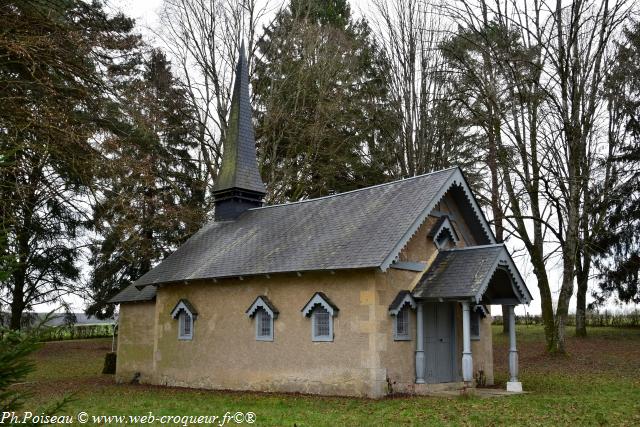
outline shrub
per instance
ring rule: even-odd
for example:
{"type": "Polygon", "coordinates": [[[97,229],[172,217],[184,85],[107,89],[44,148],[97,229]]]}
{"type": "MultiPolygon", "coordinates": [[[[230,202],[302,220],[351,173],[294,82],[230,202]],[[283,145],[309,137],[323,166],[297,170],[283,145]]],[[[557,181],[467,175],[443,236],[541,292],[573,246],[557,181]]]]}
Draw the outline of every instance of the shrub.
{"type": "Polygon", "coordinates": [[[106,354],[105,359],[104,365],[102,373],[105,374],[115,374],[116,370],[116,363],[117,357],[115,352],[110,352],[106,354]]]}
{"type": "MultiPolygon", "coordinates": [[[[19,412],[28,394],[11,387],[25,380],[29,374],[35,370],[35,363],[28,357],[40,347],[38,329],[27,332],[10,330],[0,326],[0,414],[4,412],[19,412]]],[[[72,399],[69,395],[39,411],[38,414],[57,414],[72,399]]],[[[25,422],[21,426],[35,426],[39,423],[25,422]]]]}
{"type": "Polygon", "coordinates": [[[0,328],[0,401],[2,405],[0,412],[16,411],[20,408],[26,395],[22,395],[17,391],[11,389],[11,385],[24,381],[29,373],[35,369],[34,363],[27,357],[40,347],[36,335],[0,328]]]}

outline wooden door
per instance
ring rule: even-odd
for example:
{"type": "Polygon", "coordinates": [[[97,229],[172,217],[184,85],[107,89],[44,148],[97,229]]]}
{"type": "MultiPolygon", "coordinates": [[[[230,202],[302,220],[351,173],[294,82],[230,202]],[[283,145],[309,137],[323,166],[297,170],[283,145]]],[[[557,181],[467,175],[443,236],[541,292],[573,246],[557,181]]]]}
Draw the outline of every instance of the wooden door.
{"type": "Polygon", "coordinates": [[[454,325],[454,312],[452,303],[427,303],[424,308],[425,320],[425,350],[426,366],[425,379],[427,383],[442,383],[455,381],[454,368],[454,349],[455,341],[454,336],[455,332],[454,325]]]}

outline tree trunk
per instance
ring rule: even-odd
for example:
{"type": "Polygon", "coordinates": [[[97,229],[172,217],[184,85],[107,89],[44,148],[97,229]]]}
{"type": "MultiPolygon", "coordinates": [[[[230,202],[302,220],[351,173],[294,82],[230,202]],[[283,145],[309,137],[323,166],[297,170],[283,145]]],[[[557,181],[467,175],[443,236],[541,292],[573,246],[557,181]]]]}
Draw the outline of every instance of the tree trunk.
{"type": "MultiPolygon", "coordinates": [[[[13,283],[11,306],[11,312],[10,329],[15,330],[21,329],[21,323],[22,315],[29,302],[25,300],[25,285],[27,285],[28,263],[30,256],[30,242],[34,228],[33,221],[33,215],[36,210],[37,200],[36,190],[38,187],[37,183],[42,171],[40,164],[34,161],[35,165],[29,175],[29,181],[30,185],[27,190],[28,192],[23,203],[21,224],[17,228],[16,236],[17,246],[17,267],[12,271],[13,283]]],[[[33,289],[28,289],[26,294],[28,298],[33,289]]]]}
{"type": "MultiPolygon", "coordinates": [[[[601,221],[597,220],[590,223],[590,216],[603,218],[607,210],[603,207],[600,211],[596,211],[591,199],[591,195],[589,189],[589,179],[583,179],[582,188],[584,203],[580,226],[581,235],[580,250],[577,255],[576,270],[577,287],[576,310],[576,337],[587,337],[586,322],[586,298],[591,265],[591,235],[599,235],[600,225],[601,221]]],[[[582,169],[584,174],[590,173],[587,168],[588,160],[585,155],[583,157],[582,169]]],[[[608,177],[609,173],[607,170],[606,175],[608,177]]],[[[605,182],[609,180],[606,177],[605,182]]]]}
{"type": "Polygon", "coordinates": [[[585,286],[581,286],[580,281],[578,281],[577,299],[576,314],[576,337],[587,337],[586,324],[586,292],[587,290],[585,282],[585,286]]]}
{"type": "Polygon", "coordinates": [[[554,316],[553,301],[548,279],[541,250],[531,250],[532,258],[531,258],[534,268],[534,272],[538,281],[538,286],[540,293],[542,318],[544,327],[546,346],[548,351],[552,351],[556,344],[556,339],[554,323],[554,316]]]}
{"type": "Polygon", "coordinates": [[[563,277],[557,308],[554,334],[555,336],[555,345],[551,348],[551,352],[563,354],[566,353],[565,339],[566,335],[566,325],[570,300],[573,293],[575,274],[575,240],[569,238],[572,228],[571,223],[568,228],[566,245],[563,263],[563,277]]]}
{"type": "Polygon", "coordinates": [[[11,310],[11,314],[9,327],[13,330],[17,330],[21,329],[21,319],[25,307],[24,300],[24,292],[25,276],[24,265],[19,265],[17,269],[13,273],[14,285],[12,293],[12,300],[10,306],[11,310]]]}
{"type": "Polygon", "coordinates": [[[584,254],[584,264],[580,266],[577,275],[577,286],[576,309],[576,337],[587,337],[586,322],[586,297],[588,289],[588,280],[591,263],[591,258],[589,254],[584,254]]]}
{"type": "MultiPolygon", "coordinates": [[[[500,201],[500,188],[498,170],[498,152],[501,144],[499,138],[501,131],[501,124],[499,115],[494,112],[494,108],[497,104],[496,98],[491,98],[487,106],[488,115],[490,122],[487,127],[488,147],[488,155],[487,162],[491,177],[491,206],[494,224],[496,242],[501,244],[504,240],[504,228],[502,207],[500,201]]],[[[497,92],[495,77],[492,71],[491,60],[485,49],[483,56],[483,62],[485,74],[489,80],[491,88],[493,88],[492,94],[497,92]]],[[[509,307],[502,304],[503,334],[509,334],[509,307]]],[[[489,26],[486,3],[482,0],[483,23],[485,27],[489,26]]]]}
{"type": "Polygon", "coordinates": [[[11,314],[9,328],[13,330],[19,330],[21,327],[21,320],[24,307],[21,303],[22,303],[22,298],[21,294],[17,299],[14,291],[13,300],[11,304],[11,314]]]}

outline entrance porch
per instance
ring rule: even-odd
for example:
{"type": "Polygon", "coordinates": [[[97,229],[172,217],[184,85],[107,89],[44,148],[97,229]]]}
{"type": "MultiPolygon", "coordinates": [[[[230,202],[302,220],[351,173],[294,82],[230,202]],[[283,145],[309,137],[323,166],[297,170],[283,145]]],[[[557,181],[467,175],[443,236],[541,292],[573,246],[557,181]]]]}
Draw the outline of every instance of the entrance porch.
{"type": "Polygon", "coordinates": [[[516,305],[530,303],[531,296],[504,245],[498,244],[441,251],[417,284],[411,295],[416,308],[415,384],[441,384],[462,382],[464,386],[475,386],[475,378],[481,378],[481,373],[474,370],[472,347],[472,339],[480,340],[479,327],[482,318],[488,315],[488,305],[503,305],[509,307],[510,337],[509,361],[510,379],[507,384],[507,391],[522,392],[522,385],[518,379],[518,361],[514,309],[516,305]],[[462,312],[458,317],[455,312],[462,312]]]}

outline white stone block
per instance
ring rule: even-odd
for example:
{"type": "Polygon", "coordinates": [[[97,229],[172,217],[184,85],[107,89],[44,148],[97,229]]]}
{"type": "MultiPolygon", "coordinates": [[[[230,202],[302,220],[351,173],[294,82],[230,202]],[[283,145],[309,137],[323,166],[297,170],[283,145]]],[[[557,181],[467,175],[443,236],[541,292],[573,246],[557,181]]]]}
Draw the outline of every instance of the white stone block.
{"type": "Polygon", "coordinates": [[[510,392],[515,392],[520,393],[524,390],[522,388],[522,383],[518,381],[519,382],[514,382],[508,381],[507,384],[506,390],[510,392]]]}

